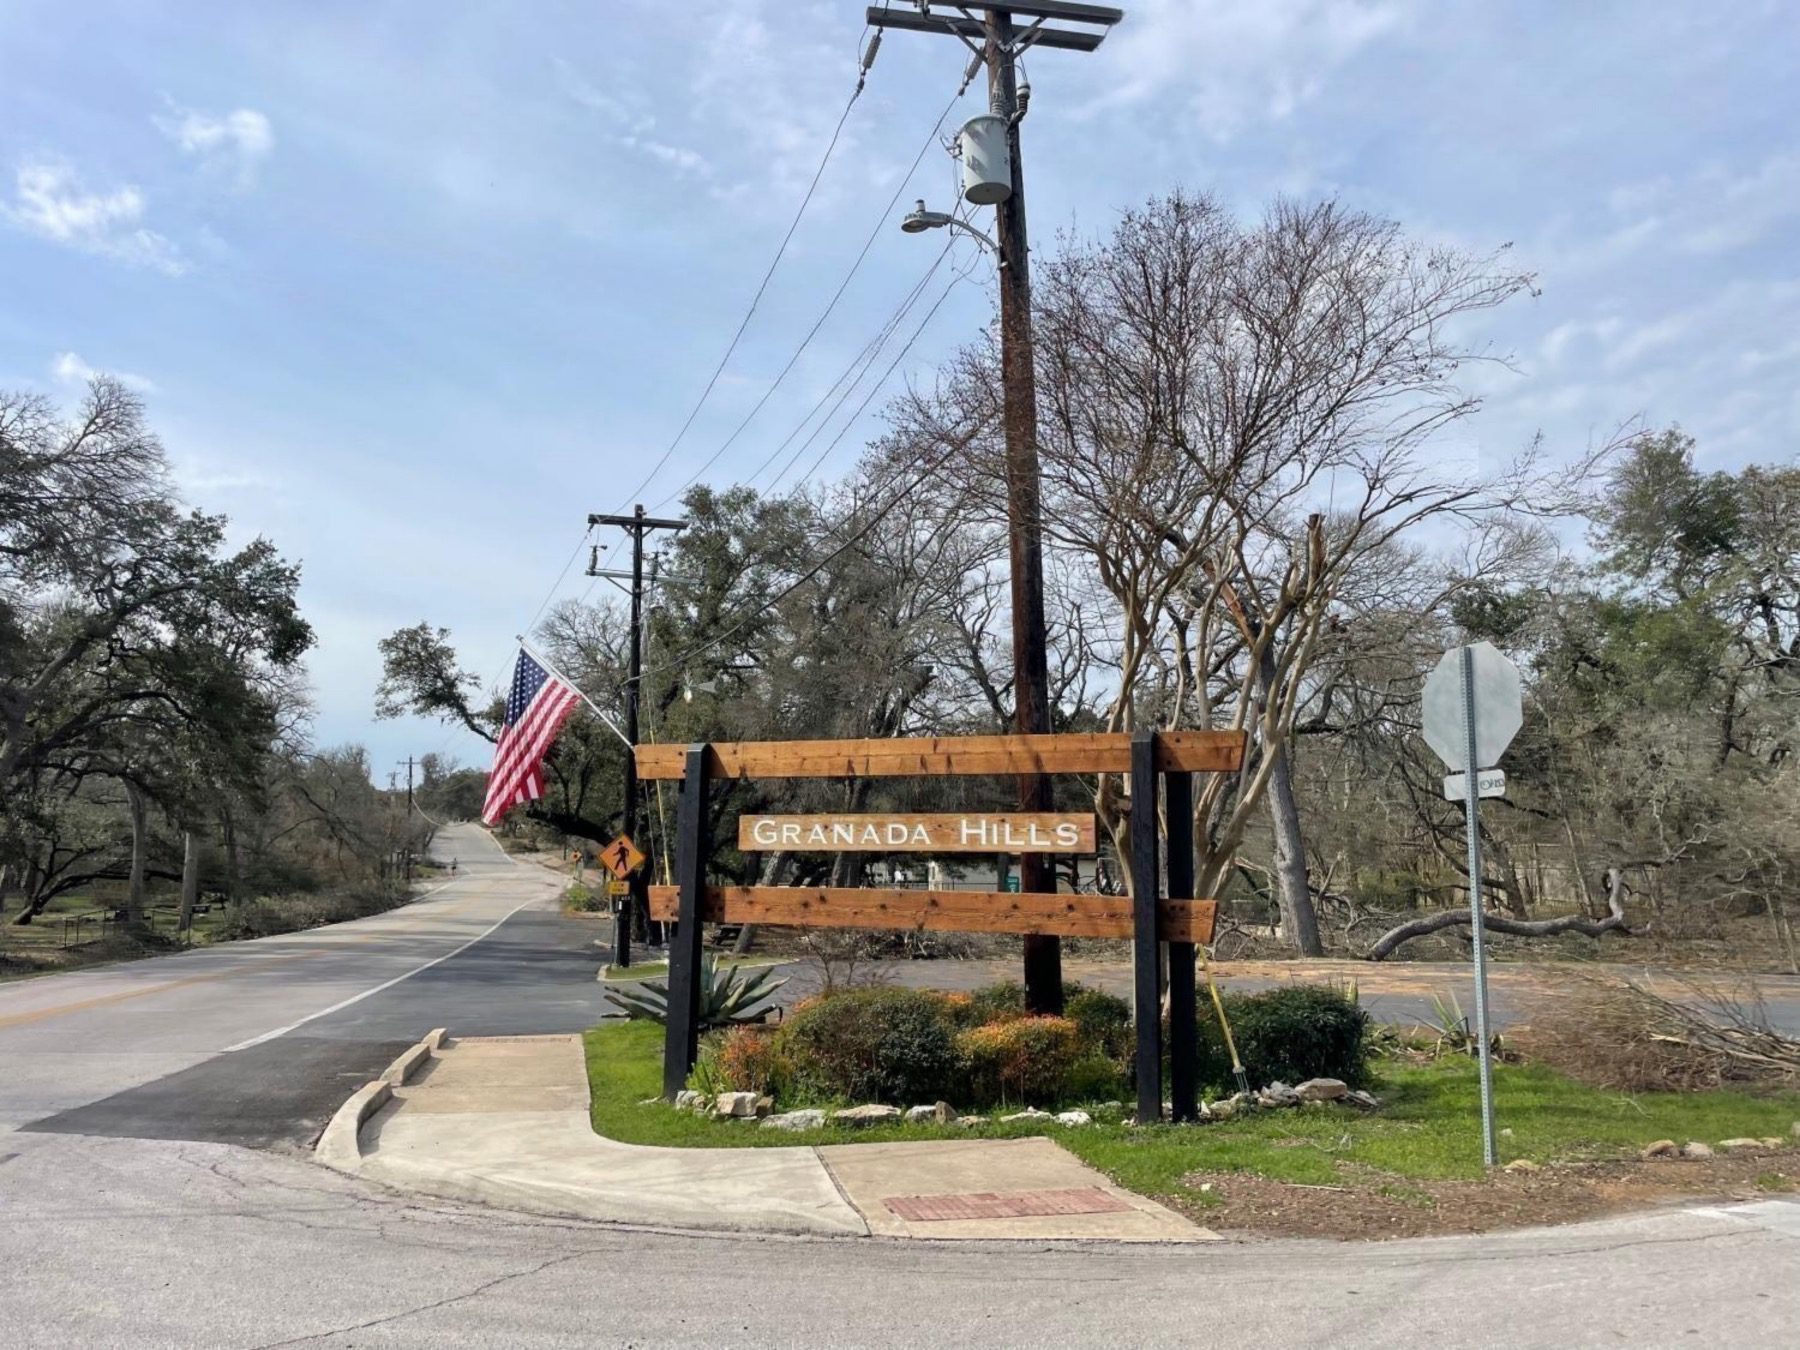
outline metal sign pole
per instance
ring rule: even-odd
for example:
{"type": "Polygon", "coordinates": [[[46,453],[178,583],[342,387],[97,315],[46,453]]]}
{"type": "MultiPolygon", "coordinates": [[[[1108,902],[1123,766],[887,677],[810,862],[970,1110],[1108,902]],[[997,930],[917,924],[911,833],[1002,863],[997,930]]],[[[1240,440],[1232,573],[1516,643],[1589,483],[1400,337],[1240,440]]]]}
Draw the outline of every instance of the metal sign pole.
{"type": "Polygon", "coordinates": [[[1497,1146],[1492,1091],[1492,1064],[1486,970],[1484,908],[1480,884],[1481,869],[1477,742],[1477,724],[1473,646],[1464,646],[1461,652],[1461,668],[1466,757],[1464,767],[1464,791],[1475,988],[1475,1006],[1478,1049],[1484,1165],[1491,1167],[1497,1163],[1497,1146]]]}

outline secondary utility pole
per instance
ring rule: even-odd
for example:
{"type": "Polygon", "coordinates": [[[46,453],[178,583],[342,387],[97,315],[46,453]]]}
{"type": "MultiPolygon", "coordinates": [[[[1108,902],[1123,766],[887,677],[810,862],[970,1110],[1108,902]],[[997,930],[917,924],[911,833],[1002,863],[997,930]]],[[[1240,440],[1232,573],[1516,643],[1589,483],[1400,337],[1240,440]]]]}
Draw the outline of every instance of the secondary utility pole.
{"type": "MultiPolygon", "coordinates": [[[[1006,120],[1011,192],[996,204],[1004,409],[1005,473],[1009,519],[1015,730],[1022,734],[1051,733],[1042,548],[1041,485],[1038,451],[1028,242],[1019,126],[1028,107],[1029,87],[1021,98],[1016,58],[1033,46],[1092,52],[1124,13],[1112,7],[1059,0],[1021,0],[1006,7],[989,7],[978,21],[963,8],[925,2],[914,13],[871,5],[865,14],[869,25],[952,36],[963,42],[987,68],[991,114],[1006,120]],[[1051,19],[1098,25],[1094,30],[1045,26],[1051,19]],[[1015,14],[1031,21],[1023,30],[1013,24],[1015,14]]],[[[1027,1006],[1036,1013],[1062,1011],[1061,941],[1055,936],[1031,935],[1024,938],[1024,978],[1027,1006]]],[[[1051,779],[1039,773],[1019,776],[1020,810],[1039,813],[1054,809],[1051,779]]],[[[1044,855],[1026,854],[1019,859],[1020,890],[1040,893],[1054,888],[1051,870],[1044,855]]]]}
{"type": "MultiPolygon", "coordinates": [[[[634,747],[639,741],[639,717],[642,658],[642,621],[644,541],[647,532],[658,530],[680,531],[686,528],[688,521],[648,517],[641,502],[630,516],[589,514],[588,525],[616,525],[625,529],[632,537],[632,565],[629,573],[599,569],[592,560],[587,574],[616,580],[630,576],[631,618],[629,657],[630,666],[626,687],[626,737],[634,747]]],[[[629,894],[615,919],[613,965],[629,967],[633,925],[638,924],[648,938],[647,871],[642,867],[629,878],[629,894]]],[[[637,821],[638,779],[634,752],[624,756],[622,832],[633,837],[637,821]]]]}

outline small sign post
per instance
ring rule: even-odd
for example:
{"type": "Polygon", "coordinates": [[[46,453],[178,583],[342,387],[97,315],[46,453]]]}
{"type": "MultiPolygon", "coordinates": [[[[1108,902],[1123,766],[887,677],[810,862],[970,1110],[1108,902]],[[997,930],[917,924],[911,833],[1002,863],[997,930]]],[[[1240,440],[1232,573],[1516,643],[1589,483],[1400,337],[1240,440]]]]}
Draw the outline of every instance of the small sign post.
{"type": "Polygon", "coordinates": [[[1491,1168],[1498,1160],[1493,1100],[1491,1038],[1486,975],[1484,907],[1480,888],[1481,862],[1478,803],[1483,796],[1504,794],[1504,776],[1487,774],[1522,725],[1521,680],[1516,666],[1488,642],[1477,642],[1446,653],[1425,681],[1423,697],[1423,732],[1428,744],[1454,773],[1445,780],[1445,797],[1464,801],[1470,899],[1484,1163],[1491,1168]],[[1465,784],[1472,775],[1477,789],[1471,793],[1465,784]]]}

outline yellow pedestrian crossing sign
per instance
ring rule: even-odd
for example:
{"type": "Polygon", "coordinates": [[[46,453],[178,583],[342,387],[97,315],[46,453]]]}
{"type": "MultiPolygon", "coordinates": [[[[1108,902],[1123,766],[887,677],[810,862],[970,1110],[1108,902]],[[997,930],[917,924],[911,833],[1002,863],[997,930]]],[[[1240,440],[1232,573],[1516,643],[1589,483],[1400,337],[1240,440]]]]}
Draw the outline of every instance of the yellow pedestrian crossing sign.
{"type": "Polygon", "coordinates": [[[625,880],[647,860],[628,835],[620,834],[601,851],[601,861],[619,880],[625,880]]]}

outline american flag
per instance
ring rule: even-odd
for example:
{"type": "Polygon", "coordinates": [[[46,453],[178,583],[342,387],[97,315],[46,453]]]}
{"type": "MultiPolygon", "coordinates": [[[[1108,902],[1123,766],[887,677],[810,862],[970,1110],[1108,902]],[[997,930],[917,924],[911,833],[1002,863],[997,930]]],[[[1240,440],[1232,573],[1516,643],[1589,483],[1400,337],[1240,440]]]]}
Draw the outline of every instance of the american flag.
{"type": "Polygon", "coordinates": [[[580,699],[579,691],[521,650],[506,708],[504,728],[498,742],[482,814],[483,825],[494,826],[511,807],[542,797],[541,764],[561,727],[580,699]]]}

